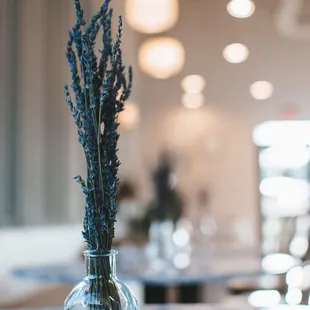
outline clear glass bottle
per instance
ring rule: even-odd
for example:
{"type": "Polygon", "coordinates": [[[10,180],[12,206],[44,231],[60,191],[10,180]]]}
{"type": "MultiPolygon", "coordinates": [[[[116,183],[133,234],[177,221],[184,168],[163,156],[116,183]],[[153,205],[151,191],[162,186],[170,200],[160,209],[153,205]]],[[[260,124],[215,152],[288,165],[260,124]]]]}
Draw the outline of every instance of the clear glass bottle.
{"type": "Polygon", "coordinates": [[[85,261],[85,277],[80,283],[76,285],[68,296],[65,301],[64,308],[66,310],[83,310],[87,309],[92,310],[137,310],[139,309],[137,301],[134,295],[127,285],[117,278],[116,273],[116,257],[117,251],[110,251],[103,252],[93,251],[84,251],[85,261]]]}

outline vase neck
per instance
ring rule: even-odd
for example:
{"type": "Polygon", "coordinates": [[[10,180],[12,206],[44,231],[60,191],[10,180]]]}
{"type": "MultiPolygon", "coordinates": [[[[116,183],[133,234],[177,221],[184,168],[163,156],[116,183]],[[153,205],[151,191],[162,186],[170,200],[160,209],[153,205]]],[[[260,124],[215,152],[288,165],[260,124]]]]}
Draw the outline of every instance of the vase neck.
{"type": "Polygon", "coordinates": [[[92,251],[84,251],[85,261],[85,278],[89,279],[91,278],[95,278],[108,279],[116,277],[116,256],[117,252],[115,251],[98,252],[92,251]]]}

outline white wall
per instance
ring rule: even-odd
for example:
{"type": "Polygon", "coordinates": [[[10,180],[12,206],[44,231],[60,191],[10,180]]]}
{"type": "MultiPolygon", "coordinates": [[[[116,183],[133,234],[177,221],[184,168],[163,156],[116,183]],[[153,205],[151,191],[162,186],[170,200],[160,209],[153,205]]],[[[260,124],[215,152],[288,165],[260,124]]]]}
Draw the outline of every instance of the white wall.
{"type": "MultiPolygon", "coordinates": [[[[139,71],[136,56],[139,45],[147,36],[134,32],[125,23],[124,52],[127,63],[133,63],[135,80],[132,98],[140,105],[142,118],[140,128],[133,132],[122,132],[120,144],[120,158],[123,164],[120,173],[122,178],[129,177],[136,180],[141,187],[140,198],[147,203],[152,196],[152,186],[150,172],[155,167],[159,151],[169,147],[176,155],[176,171],[180,181],[179,186],[184,192],[188,207],[186,213],[192,216],[195,203],[195,193],[203,186],[211,191],[212,209],[222,227],[226,227],[233,218],[246,218],[254,231],[258,231],[258,222],[256,152],[251,140],[251,132],[254,125],[267,119],[281,119],[281,110],[288,105],[292,105],[300,111],[300,117],[307,118],[310,114],[308,104],[310,89],[308,84],[310,43],[290,40],[278,34],[273,25],[274,11],[270,10],[267,0],[258,1],[256,14],[248,20],[237,20],[228,15],[225,8],[227,0],[181,0],[181,16],[177,26],[167,33],[183,41],[186,51],[186,64],[182,73],[172,79],[161,81],[150,78],[139,71]],[[181,79],[188,74],[202,74],[207,82],[205,107],[197,111],[188,111],[181,107],[181,79]],[[225,62],[221,56],[224,46],[234,42],[243,42],[250,48],[250,56],[246,64],[232,65],[225,62]],[[260,79],[269,80],[275,85],[275,93],[271,100],[256,103],[249,95],[248,88],[251,83],[260,79]]],[[[81,221],[83,210],[83,198],[77,185],[72,181],[72,177],[83,171],[83,156],[76,139],[73,123],[63,101],[62,84],[68,77],[64,55],[66,32],[75,17],[72,7],[67,0],[23,0],[21,4],[20,70],[18,90],[19,94],[20,139],[18,168],[19,174],[19,207],[24,206],[30,223],[37,224],[44,215],[40,214],[40,207],[46,203],[51,212],[47,220],[59,211],[65,210],[63,219],[68,219],[73,222],[81,221]],[[59,10],[60,15],[53,26],[53,17],[59,10]],[[60,122],[53,127],[53,120],[60,122]]],[[[84,1],[87,13],[96,8],[101,1],[84,1]]],[[[123,12],[122,1],[114,1],[116,15],[123,12]]]]}
{"type": "MultiPolygon", "coordinates": [[[[248,220],[248,226],[258,235],[258,174],[256,164],[256,151],[251,139],[252,130],[254,125],[269,119],[281,119],[283,109],[289,106],[295,108],[299,113],[299,117],[303,119],[310,116],[309,98],[310,90],[308,81],[309,67],[310,42],[293,41],[281,36],[274,27],[274,15],[280,3],[276,0],[271,4],[266,0],[256,2],[257,10],[252,18],[244,20],[235,19],[228,15],[226,8],[227,1],[221,0],[188,1],[181,0],[181,17],[176,27],[167,33],[183,42],[186,50],[186,64],[184,70],[177,76],[168,80],[160,81],[143,75],[139,70],[136,74],[144,76],[140,84],[136,85],[142,93],[140,99],[142,118],[140,130],[135,135],[140,137],[140,143],[142,154],[142,161],[130,166],[124,161],[123,169],[142,179],[143,197],[151,197],[151,186],[148,171],[154,167],[159,150],[166,147],[178,153],[177,174],[180,179],[179,186],[183,189],[188,202],[188,213],[192,213],[195,192],[204,186],[211,191],[212,208],[222,228],[229,226],[232,219],[248,220]],[[202,74],[208,83],[205,93],[207,99],[205,108],[195,112],[183,109],[181,105],[182,91],[180,85],[182,78],[189,74],[202,74]],[[232,65],[223,60],[222,51],[225,46],[235,42],[245,43],[251,52],[247,62],[239,65],[232,65]],[[252,99],[249,93],[249,85],[258,80],[270,80],[275,88],[275,94],[270,100],[259,102],[252,99]],[[218,146],[210,152],[210,145],[218,146]]],[[[138,35],[140,43],[148,36],[138,35]]],[[[122,149],[121,158],[126,158],[126,151],[122,149]]]]}
{"type": "Polygon", "coordinates": [[[0,230],[0,246],[1,250],[0,261],[0,276],[12,269],[17,267],[34,266],[38,266],[51,264],[64,263],[70,261],[76,261],[80,256],[83,249],[83,244],[81,236],[81,229],[79,225],[66,225],[68,226],[30,227],[3,229],[0,230]]]}

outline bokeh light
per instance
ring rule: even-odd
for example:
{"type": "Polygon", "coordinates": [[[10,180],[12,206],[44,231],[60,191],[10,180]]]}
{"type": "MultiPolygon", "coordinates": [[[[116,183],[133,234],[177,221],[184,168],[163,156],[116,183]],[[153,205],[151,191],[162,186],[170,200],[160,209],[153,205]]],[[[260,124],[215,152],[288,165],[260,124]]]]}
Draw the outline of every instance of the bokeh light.
{"type": "Polygon", "coordinates": [[[142,70],[147,74],[153,77],[160,79],[166,79],[171,77],[179,73],[182,69],[184,65],[185,61],[185,51],[183,45],[178,40],[168,37],[158,37],[149,39],[142,44],[139,50],[139,65],[142,70]]]}
{"type": "Polygon", "coordinates": [[[179,15],[179,5],[178,0],[125,0],[125,13],[126,19],[129,25],[134,29],[140,32],[149,34],[160,33],[168,30],[174,26],[177,23],[179,15]]]}
{"type": "Polygon", "coordinates": [[[302,293],[301,289],[297,288],[289,288],[287,294],[285,296],[285,300],[288,305],[299,305],[301,303],[302,299],[302,293]]]}
{"type": "Polygon", "coordinates": [[[283,204],[292,202],[297,204],[306,200],[309,198],[310,191],[309,190],[308,182],[303,180],[295,179],[287,177],[270,177],[262,180],[259,188],[261,194],[265,196],[277,198],[283,204]]]}
{"type": "Polygon", "coordinates": [[[308,249],[308,240],[304,237],[298,236],[300,237],[294,237],[290,244],[290,253],[296,257],[303,257],[306,253],[308,249]]]}
{"type": "Polygon", "coordinates": [[[255,5],[253,1],[249,0],[233,0],[228,3],[227,8],[228,13],[234,17],[239,18],[247,18],[251,16],[252,16],[255,11],[255,5]]]}
{"type": "Polygon", "coordinates": [[[188,75],[190,76],[186,76],[182,81],[181,85],[183,89],[186,93],[196,94],[202,92],[204,89],[206,85],[205,79],[202,76],[198,75],[188,75]]]}
{"type": "Polygon", "coordinates": [[[190,237],[189,239],[189,234],[187,230],[183,229],[177,229],[173,234],[173,241],[176,246],[181,247],[185,246],[188,244],[190,237]]]}
{"type": "Polygon", "coordinates": [[[223,51],[223,56],[227,62],[236,64],[244,62],[248,58],[249,54],[249,49],[244,45],[240,43],[234,43],[225,47],[223,51]]]}
{"type": "Polygon", "coordinates": [[[125,103],[125,110],[120,113],[119,116],[119,120],[121,128],[127,130],[131,130],[135,129],[138,125],[140,121],[140,111],[138,105],[134,102],[129,101],[125,103]]]}
{"type": "Polygon", "coordinates": [[[287,272],[286,279],[286,284],[290,287],[292,288],[295,287],[301,288],[303,284],[303,269],[301,266],[298,266],[294,267],[287,272]]]}
{"type": "Polygon", "coordinates": [[[304,146],[297,146],[293,147],[287,146],[273,146],[275,147],[270,147],[262,151],[259,156],[259,163],[262,168],[271,169],[289,169],[287,168],[296,169],[302,167],[308,164],[310,160],[310,152],[308,147],[304,146]]]}
{"type": "Polygon", "coordinates": [[[262,266],[265,271],[272,274],[280,274],[285,273],[297,264],[298,261],[293,257],[291,255],[279,253],[273,253],[265,256],[262,261],[262,266]]]}
{"type": "Polygon", "coordinates": [[[273,95],[274,89],[273,85],[270,82],[266,81],[257,81],[250,86],[250,92],[253,98],[257,100],[264,100],[268,99],[273,95]]]}
{"type": "Polygon", "coordinates": [[[173,260],[174,266],[179,269],[183,269],[187,268],[190,264],[190,255],[187,253],[180,253],[176,254],[173,260]]]}
{"type": "Polygon", "coordinates": [[[186,108],[193,109],[197,109],[203,106],[205,99],[204,95],[200,93],[197,94],[185,93],[182,98],[182,103],[186,108]]]}
{"type": "Polygon", "coordinates": [[[292,148],[308,145],[310,144],[310,121],[267,121],[255,127],[253,133],[253,137],[254,143],[258,146],[283,146],[292,148]]]}
{"type": "Polygon", "coordinates": [[[281,299],[280,293],[276,290],[258,290],[249,294],[248,301],[251,306],[256,307],[270,307],[278,305],[280,303],[281,299]]]}

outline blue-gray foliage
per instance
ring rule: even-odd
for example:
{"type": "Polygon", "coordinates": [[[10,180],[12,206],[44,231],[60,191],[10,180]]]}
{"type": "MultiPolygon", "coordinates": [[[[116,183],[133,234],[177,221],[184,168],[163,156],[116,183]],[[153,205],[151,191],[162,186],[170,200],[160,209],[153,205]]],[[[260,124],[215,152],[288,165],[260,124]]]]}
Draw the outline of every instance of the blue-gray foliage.
{"type": "Polygon", "coordinates": [[[127,73],[122,61],[121,39],[122,35],[122,20],[119,16],[117,36],[113,42],[111,28],[113,11],[109,7],[110,0],[105,0],[100,9],[93,17],[87,26],[79,0],[75,0],[75,6],[77,20],[69,34],[66,54],[72,79],[71,88],[74,95],[74,101],[71,97],[68,85],[65,85],[65,98],[77,128],[78,140],[84,149],[87,166],[87,179],[83,180],[80,175],[75,178],[80,185],[85,196],[85,211],[83,236],[87,243],[90,250],[110,250],[114,234],[114,227],[116,212],[116,198],[119,184],[118,175],[118,168],[120,164],[117,154],[117,145],[119,137],[118,130],[119,124],[117,119],[118,115],[124,108],[124,104],[131,92],[132,82],[132,70],[130,66],[127,73]],[[99,58],[95,55],[95,43],[99,33],[102,33],[102,47],[99,58]]]}

